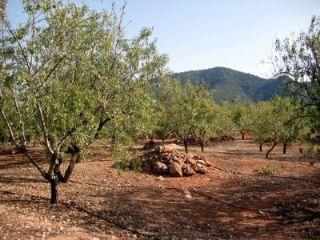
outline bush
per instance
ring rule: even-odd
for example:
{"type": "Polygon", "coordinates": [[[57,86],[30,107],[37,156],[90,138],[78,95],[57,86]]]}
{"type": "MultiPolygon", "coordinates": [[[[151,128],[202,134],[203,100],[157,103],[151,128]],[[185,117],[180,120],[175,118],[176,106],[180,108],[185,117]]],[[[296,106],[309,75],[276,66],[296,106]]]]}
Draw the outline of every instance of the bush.
{"type": "Polygon", "coordinates": [[[276,171],[276,168],[270,165],[268,165],[264,167],[260,170],[260,174],[267,176],[273,175],[276,171]]]}
{"type": "Polygon", "coordinates": [[[114,165],[117,169],[131,171],[137,172],[141,172],[141,157],[139,156],[136,156],[132,157],[127,157],[117,160],[114,165]]]}
{"type": "Polygon", "coordinates": [[[305,150],[304,150],[301,148],[299,149],[300,153],[300,160],[308,160],[311,165],[313,165],[317,162],[320,161],[320,148],[317,146],[313,144],[312,144],[305,150]]]}

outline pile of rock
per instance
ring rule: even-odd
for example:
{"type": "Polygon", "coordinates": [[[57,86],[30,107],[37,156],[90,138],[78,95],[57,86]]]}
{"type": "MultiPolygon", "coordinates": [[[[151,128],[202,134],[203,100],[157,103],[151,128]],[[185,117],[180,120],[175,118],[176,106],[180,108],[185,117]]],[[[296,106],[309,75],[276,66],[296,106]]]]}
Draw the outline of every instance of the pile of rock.
{"type": "Polygon", "coordinates": [[[198,155],[194,155],[186,154],[170,147],[166,146],[157,146],[156,148],[148,152],[143,156],[142,161],[142,167],[145,171],[157,174],[164,175],[169,175],[175,177],[190,176],[196,173],[201,174],[205,174],[207,171],[207,167],[211,166],[208,162],[204,156],[198,155]]]}

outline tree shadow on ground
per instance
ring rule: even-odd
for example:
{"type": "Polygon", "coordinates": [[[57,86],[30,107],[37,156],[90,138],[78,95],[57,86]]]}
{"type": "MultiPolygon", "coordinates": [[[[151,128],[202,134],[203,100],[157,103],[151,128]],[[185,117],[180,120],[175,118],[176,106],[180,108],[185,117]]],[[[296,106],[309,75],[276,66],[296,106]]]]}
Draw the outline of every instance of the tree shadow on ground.
{"type": "Polygon", "coordinates": [[[37,178],[33,178],[17,177],[6,177],[0,176],[0,183],[3,184],[15,184],[26,183],[42,183],[47,182],[43,179],[37,178]]]}
{"type": "Polygon", "coordinates": [[[184,190],[170,187],[144,186],[122,189],[117,191],[97,190],[74,202],[69,202],[69,196],[74,193],[71,182],[67,192],[61,198],[61,203],[53,209],[50,205],[48,199],[34,196],[22,195],[15,195],[9,192],[2,191],[0,195],[0,203],[7,203],[18,205],[23,208],[38,209],[39,212],[44,212],[58,216],[58,218],[71,220],[73,224],[89,231],[96,228],[100,231],[107,231],[111,226],[137,234],[141,239],[198,239],[267,238],[278,236],[286,236],[294,238],[319,238],[320,218],[319,214],[320,208],[320,182],[300,182],[287,179],[276,179],[278,180],[242,178],[227,182],[220,188],[208,186],[197,189],[189,188],[192,198],[187,198],[184,190]]]}
{"type": "MultiPolygon", "coordinates": [[[[50,206],[48,198],[6,191],[0,191],[0,203],[15,205],[31,212],[40,212],[56,218],[55,222],[63,223],[67,219],[71,221],[73,225],[89,231],[106,231],[115,228],[133,233],[142,239],[222,239],[257,238],[261,239],[282,238],[293,238],[320,239],[320,215],[320,180],[319,175],[311,175],[307,177],[303,181],[281,178],[236,175],[217,186],[209,183],[197,188],[187,188],[192,198],[182,189],[171,187],[164,182],[157,182],[129,188],[124,186],[116,190],[112,189],[98,188],[99,184],[89,186],[86,182],[72,181],[62,191],[59,205],[55,207],[50,206]]],[[[34,182],[42,182],[40,179],[7,176],[0,178],[0,183],[21,182],[28,184],[34,182]]],[[[20,159],[14,159],[20,163],[20,159]]],[[[53,231],[58,227],[54,226],[53,231]]]]}
{"type": "MultiPolygon", "coordinates": [[[[156,239],[170,239],[174,238],[183,239],[205,239],[256,238],[269,238],[273,236],[284,236],[314,238],[319,237],[318,230],[320,222],[318,214],[319,202],[315,202],[319,197],[319,184],[301,183],[294,181],[281,179],[270,185],[270,179],[250,180],[243,180],[242,184],[235,185],[233,181],[224,185],[222,189],[197,189],[204,194],[199,194],[191,189],[192,199],[186,198],[183,190],[163,187],[140,187],[112,192],[97,192],[88,196],[88,201],[92,198],[102,200],[96,206],[92,204],[87,208],[83,209],[89,216],[107,220],[114,223],[124,229],[132,229],[147,238],[156,239]],[[285,210],[288,205],[290,210],[285,210]]],[[[83,217],[84,222],[81,227],[86,228],[95,223],[91,218],[83,217]]]]}
{"type": "MultiPolygon", "coordinates": [[[[236,149],[229,149],[221,153],[229,155],[238,156],[253,156],[262,157],[264,158],[266,154],[266,151],[260,152],[259,152],[258,148],[255,152],[255,150],[250,151],[242,149],[234,150],[236,149]]],[[[294,162],[301,161],[300,158],[301,157],[297,154],[287,153],[289,154],[283,154],[277,151],[278,152],[272,152],[269,157],[268,159],[275,159],[278,161],[287,161],[294,162]]]]}
{"type": "MultiPolygon", "coordinates": [[[[10,154],[8,155],[0,155],[0,170],[5,169],[15,168],[28,167],[32,164],[31,163],[23,154],[10,154]]],[[[39,151],[30,151],[31,156],[34,157],[35,160],[40,163],[45,161],[45,155],[39,151]]]]}
{"type": "Polygon", "coordinates": [[[290,236],[294,238],[320,238],[319,232],[320,220],[320,192],[320,183],[300,182],[284,179],[278,179],[271,184],[269,179],[241,180],[242,184],[237,184],[233,181],[227,183],[220,189],[207,187],[196,191],[191,190],[192,199],[186,199],[184,191],[177,189],[150,187],[140,187],[129,190],[125,190],[115,193],[99,193],[91,197],[106,199],[103,204],[108,208],[94,211],[97,215],[120,222],[125,226],[148,233],[160,239],[184,238],[189,239],[201,238],[205,239],[226,238],[269,238],[273,236],[290,236]]]}

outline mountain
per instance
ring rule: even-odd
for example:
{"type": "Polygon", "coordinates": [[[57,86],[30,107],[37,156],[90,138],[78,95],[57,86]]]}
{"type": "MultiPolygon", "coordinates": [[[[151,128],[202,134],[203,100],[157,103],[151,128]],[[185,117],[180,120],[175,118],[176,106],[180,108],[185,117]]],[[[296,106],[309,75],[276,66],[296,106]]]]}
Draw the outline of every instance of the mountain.
{"type": "Polygon", "coordinates": [[[199,84],[204,83],[213,93],[215,99],[219,101],[227,100],[228,102],[239,98],[243,100],[257,102],[270,99],[277,93],[286,89],[286,87],[288,80],[283,78],[266,79],[250,74],[223,67],[216,67],[208,69],[192,71],[182,72],[174,74],[183,83],[191,82],[193,84],[199,84]]]}

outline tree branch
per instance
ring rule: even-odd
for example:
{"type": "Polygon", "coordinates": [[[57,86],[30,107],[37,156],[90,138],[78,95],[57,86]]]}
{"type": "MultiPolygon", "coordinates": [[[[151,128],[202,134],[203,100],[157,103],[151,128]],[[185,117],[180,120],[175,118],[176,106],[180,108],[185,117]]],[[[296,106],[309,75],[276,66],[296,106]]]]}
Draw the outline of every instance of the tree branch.
{"type": "Polygon", "coordinates": [[[43,135],[46,145],[47,148],[51,154],[54,154],[54,152],[49,141],[49,138],[46,126],[45,117],[44,119],[43,111],[38,101],[37,103],[37,108],[39,113],[40,119],[40,123],[43,133],[43,135]]]}

